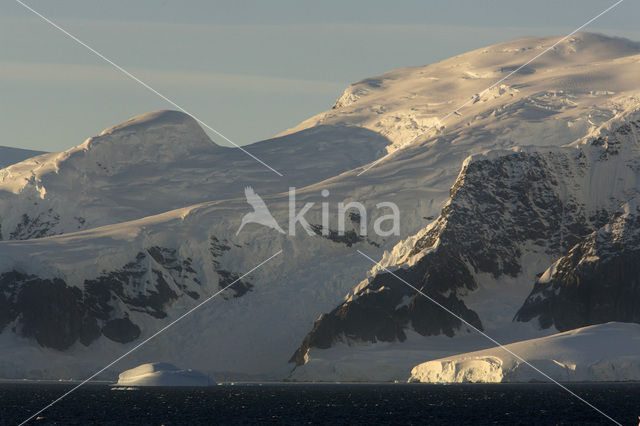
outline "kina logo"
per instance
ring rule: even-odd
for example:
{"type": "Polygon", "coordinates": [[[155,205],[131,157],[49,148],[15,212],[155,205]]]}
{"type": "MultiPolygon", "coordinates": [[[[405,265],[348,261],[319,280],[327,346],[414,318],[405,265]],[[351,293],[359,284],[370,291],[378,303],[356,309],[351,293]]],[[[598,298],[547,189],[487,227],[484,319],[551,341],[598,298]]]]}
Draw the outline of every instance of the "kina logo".
{"type": "Polygon", "coordinates": [[[262,198],[254,191],[252,187],[249,186],[245,188],[245,194],[248,204],[252,206],[253,212],[248,213],[243,216],[240,227],[236,233],[237,236],[245,225],[251,223],[256,223],[274,229],[283,234],[285,234],[285,232],[276,221],[262,198]]]}

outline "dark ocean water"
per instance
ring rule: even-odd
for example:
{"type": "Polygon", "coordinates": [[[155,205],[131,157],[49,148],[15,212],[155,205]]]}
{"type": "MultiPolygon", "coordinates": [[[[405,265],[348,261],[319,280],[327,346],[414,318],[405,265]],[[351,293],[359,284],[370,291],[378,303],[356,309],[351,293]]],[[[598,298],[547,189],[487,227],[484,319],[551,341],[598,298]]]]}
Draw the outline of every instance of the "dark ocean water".
{"type": "MultiPolygon", "coordinates": [[[[144,388],[128,391],[117,391],[105,386],[91,385],[84,386],[44,413],[31,424],[103,424],[114,425],[137,424],[151,425],[248,424],[430,424],[467,425],[504,424],[508,425],[563,424],[579,425],[592,424],[611,424],[608,420],[554,384],[448,385],[392,384],[324,384],[320,385],[292,384],[226,385],[205,388],[144,388]]],[[[623,424],[637,425],[640,412],[640,384],[572,384],[569,388],[623,424]]],[[[0,384],[0,415],[2,424],[18,424],[69,389],[69,385],[0,384]]]]}

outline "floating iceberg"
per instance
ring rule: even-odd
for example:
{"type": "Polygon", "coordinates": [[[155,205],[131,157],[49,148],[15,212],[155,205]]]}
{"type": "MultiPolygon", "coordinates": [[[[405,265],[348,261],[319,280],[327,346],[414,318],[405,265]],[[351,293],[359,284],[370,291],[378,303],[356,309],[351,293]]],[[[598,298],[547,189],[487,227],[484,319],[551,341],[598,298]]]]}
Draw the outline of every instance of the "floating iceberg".
{"type": "Polygon", "coordinates": [[[159,362],[157,363],[147,363],[125,371],[120,374],[116,386],[207,386],[217,384],[204,373],[189,369],[185,370],[179,368],[172,364],[159,362]]]}

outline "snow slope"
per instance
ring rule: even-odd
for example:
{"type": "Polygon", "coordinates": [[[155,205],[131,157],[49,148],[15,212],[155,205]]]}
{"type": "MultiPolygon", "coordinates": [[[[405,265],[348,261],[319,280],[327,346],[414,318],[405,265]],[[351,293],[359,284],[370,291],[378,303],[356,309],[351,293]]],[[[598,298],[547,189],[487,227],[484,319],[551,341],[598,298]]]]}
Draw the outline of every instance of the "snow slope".
{"type": "Polygon", "coordinates": [[[174,365],[167,363],[147,363],[120,373],[116,386],[208,386],[216,384],[205,375],[197,371],[180,369],[174,365]]]}
{"type": "MultiPolygon", "coordinates": [[[[582,381],[640,381],[640,324],[611,322],[577,329],[540,338],[505,345],[508,350],[516,354],[555,380],[563,382],[582,381]]],[[[432,383],[478,383],[550,381],[501,347],[489,349],[428,361],[415,366],[412,370],[410,380],[415,382],[432,383]]]]}
{"type": "MultiPolygon", "coordinates": [[[[457,127],[474,126],[474,122],[489,118],[500,118],[487,130],[495,132],[496,146],[530,133],[532,125],[537,127],[538,144],[555,145],[558,138],[568,133],[575,139],[587,128],[600,124],[612,116],[603,104],[614,96],[635,91],[634,75],[640,44],[629,40],[612,38],[597,34],[581,33],[561,44],[479,98],[472,104],[442,123],[437,120],[450,112],[556,42],[559,37],[536,37],[511,41],[490,46],[456,56],[431,65],[405,68],[362,80],[349,87],[338,100],[332,110],[316,115],[284,133],[288,134],[319,125],[348,123],[359,125],[387,136],[394,143],[387,149],[391,151],[437,125],[427,136],[445,135],[457,127]],[[574,114],[579,109],[583,114],[574,114]]],[[[464,142],[458,137],[458,143],[470,144],[487,134],[473,137],[469,131],[464,142]]]]}
{"type": "Polygon", "coordinates": [[[241,196],[244,186],[251,185],[261,193],[274,193],[287,190],[289,181],[302,186],[341,173],[377,158],[389,142],[384,137],[365,129],[346,126],[321,126],[287,136],[255,143],[246,149],[272,167],[287,174],[285,180],[238,149],[221,147],[211,141],[194,119],[178,111],[157,111],[138,116],[105,130],[97,136],[88,139],[82,144],[63,152],[47,154],[18,163],[0,171],[0,219],[5,239],[28,239],[63,233],[136,219],[203,202],[241,196]]]}
{"type": "Polygon", "coordinates": [[[415,212],[402,230],[404,235],[416,230],[423,218],[438,214],[466,156],[490,149],[506,149],[521,145],[554,146],[566,144],[597,131],[598,127],[637,102],[636,73],[640,46],[627,40],[581,33],[481,97],[474,103],[426,133],[409,146],[389,156],[358,178],[361,167],[417,136],[457,107],[557,40],[553,37],[521,39],[473,51],[432,65],[402,69],[358,82],[344,93],[361,92],[356,101],[316,116],[277,138],[251,145],[245,148],[287,176],[283,180],[237,149],[213,146],[194,121],[176,112],[147,114],[110,129],[65,153],[53,154],[42,162],[21,164],[0,173],[0,216],[5,238],[33,238],[136,219],[201,202],[240,197],[244,186],[251,185],[260,193],[276,194],[291,186],[302,187],[327,179],[341,192],[335,196],[393,200],[415,212]]]}
{"type": "Polygon", "coordinates": [[[26,159],[44,154],[44,152],[39,151],[27,150],[18,148],[10,147],[0,146],[0,168],[4,168],[16,163],[26,160],[26,159]]]}
{"type": "MultiPolygon", "coordinates": [[[[232,372],[274,378],[286,377],[292,366],[286,363],[320,314],[336,308],[372,266],[354,250],[359,249],[378,259],[384,254],[386,265],[393,265],[406,252],[392,249],[400,240],[408,248],[448,201],[465,158],[493,149],[512,150],[522,145],[555,146],[596,139],[599,132],[626,122],[635,111],[639,89],[635,81],[640,50],[628,41],[584,34],[557,49],[529,71],[512,76],[507,86],[494,89],[439,128],[385,157],[377,166],[358,177],[363,165],[378,158],[390,143],[400,143],[417,134],[399,112],[401,108],[429,123],[490,84],[558,38],[523,39],[483,49],[428,66],[398,70],[377,79],[382,83],[366,84],[367,95],[326,113],[325,121],[308,123],[286,135],[246,148],[285,174],[283,180],[238,150],[211,146],[196,123],[178,113],[160,112],[138,117],[64,153],[28,161],[0,171],[0,216],[5,241],[0,242],[0,285],[4,291],[0,321],[0,377],[81,378],[164,325],[281,249],[283,253],[221,297],[123,362],[122,368],[132,367],[154,357],[185,364],[207,373],[232,372]],[[307,234],[299,227],[292,237],[253,224],[235,236],[242,215],[250,210],[242,195],[245,184],[253,185],[284,229],[290,200],[282,191],[296,185],[298,211],[306,202],[316,202],[306,217],[312,225],[320,224],[321,202],[360,201],[367,207],[369,232],[380,201],[393,201],[401,208],[401,236],[379,237],[371,234],[353,241],[307,234]],[[50,307],[50,318],[34,314],[50,307]],[[331,191],[328,198],[321,196],[322,188],[331,191]]],[[[501,282],[486,280],[484,297],[468,304],[473,311],[493,294],[501,282]]],[[[508,305],[516,309],[530,290],[531,280],[512,295],[508,305]]],[[[547,267],[543,258],[528,274],[547,267]]],[[[350,231],[359,228],[356,219],[347,219],[350,231]]],[[[332,215],[330,228],[335,230],[336,218],[332,215]]]]}

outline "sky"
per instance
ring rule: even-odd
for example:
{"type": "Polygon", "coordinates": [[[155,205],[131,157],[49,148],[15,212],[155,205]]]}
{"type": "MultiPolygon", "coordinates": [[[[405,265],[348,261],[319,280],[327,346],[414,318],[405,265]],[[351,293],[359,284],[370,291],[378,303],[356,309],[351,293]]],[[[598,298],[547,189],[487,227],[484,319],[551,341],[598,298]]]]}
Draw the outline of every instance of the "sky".
{"type": "MultiPolygon", "coordinates": [[[[330,107],[350,83],[394,69],[432,63],[480,47],[522,37],[540,35],[565,35],[613,4],[616,0],[494,0],[399,0],[395,2],[372,0],[326,0],[320,1],[283,0],[257,1],[153,0],[21,0],[241,146],[273,136],[330,107]]],[[[57,152],[79,144],[112,125],[147,111],[176,108],[129,78],[13,0],[0,1],[0,145],[57,152]]],[[[585,29],[640,41],[637,19],[640,14],[640,1],[627,0],[585,29]]],[[[217,136],[209,134],[216,143],[228,145],[217,136]]]]}

